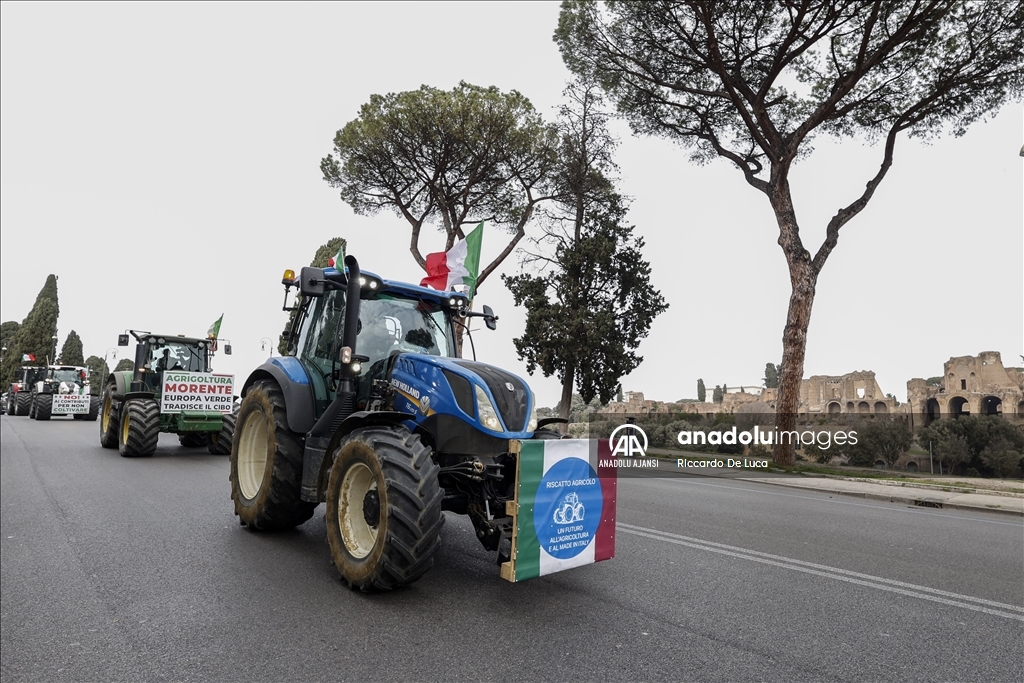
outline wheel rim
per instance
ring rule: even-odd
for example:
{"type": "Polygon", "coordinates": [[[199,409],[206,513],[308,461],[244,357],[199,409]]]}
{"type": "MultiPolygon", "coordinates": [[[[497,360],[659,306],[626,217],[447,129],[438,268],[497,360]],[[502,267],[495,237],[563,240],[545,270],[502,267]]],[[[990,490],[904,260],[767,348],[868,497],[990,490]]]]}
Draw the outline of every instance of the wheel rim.
{"type": "Polygon", "coordinates": [[[243,425],[239,439],[237,460],[238,480],[242,495],[249,500],[255,499],[262,485],[268,457],[269,442],[267,425],[264,415],[260,412],[253,412],[248,417],[243,425]]]}
{"type": "Polygon", "coordinates": [[[111,400],[109,396],[105,396],[103,404],[103,413],[101,425],[104,434],[108,433],[110,425],[110,416],[111,400]]]}
{"type": "Polygon", "coordinates": [[[379,523],[371,524],[364,506],[368,498],[378,495],[377,486],[373,473],[367,465],[357,461],[346,471],[342,482],[338,503],[338,521],[343,541],[348,551],[356,558],[362,559],[371,553],[378,537],[379,523]]]}
{"type": "Polygon", "coordinates": [[[121,431],[120,436],[122,444],[127,443],[129,435],[130,412],[125,405],[124,414],[121,421],[121,431]]]}

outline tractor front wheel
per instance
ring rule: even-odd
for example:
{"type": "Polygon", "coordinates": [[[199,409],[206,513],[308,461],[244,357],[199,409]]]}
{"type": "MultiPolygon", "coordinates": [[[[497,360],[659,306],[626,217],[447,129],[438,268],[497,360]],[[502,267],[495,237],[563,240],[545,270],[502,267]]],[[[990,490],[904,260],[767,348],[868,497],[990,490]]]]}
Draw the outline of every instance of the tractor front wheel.
{"type": "Polygon", "coordinates": [[[102,399],[101,406],[100,433],[100,443],[103,448],[116,448],[118,445],[119,415],[113,410],[113,401],[114,385],[110,384],[105,387],[102,399]]]}
{"type": "Polygon", "coordinates": [[[368,427],[356,430],[344,438],[332,454],[333,461],[326,493],[326,527],[333,563],[350,587],[364,591],[390,590],[416,581],[433,565],[433,556],[440,544],[440,532],[444,521],[441,505],[443,495],[438,483],[438,468],[431,457],[431,450],[404,427],[368,427]]]}
{"type": "Polygon", "coordinates": [[[129,400],[123,405],[120,423],[118,445],[121,457],[148,457],[153,455],[157,447],[159,436],[159,407],[155,400],[146,398],[129,400]]]}
{"type": "Polygon", "coordinates": [[[209,434],[209,439],[207,444],[209,452],[214,455],[230,455],[232,446],[232,442],[236,421],[236,415],[233,413],[227,413],[222,416],[222,426],[220,432],[209,434]]]}
{"type": "Polygon", "coordinates": [[[52,412],[52,395],[46,394],[37,394],[34,399],[34,419],[42,421],[49,420],[52,412]]]}
{"type": "Polygon", "coordinates": [[[277,383],[271,380],[261,380],[253,384],[242,403],[237,416],[237,429],[231,440],[230,479],[235,511],[241,522],[255,530],[276,530],[292,528],[303,523],[312,517],[316,504],[301,500],[300,493],[303,458],[303,449],[298,435],[290,431],[287,424],[285,399],[277,383]]]}
{"type": "Polygon", "coordinates": [[[89,412],[82,418],[88,421],[96,421],[98,418],[99,410],[101,403],[101,398],[97,396],[90,396],[90,405],[89,412]]]}
{"type": "Polygon", "coordinates": [[[20,416],[25,416],[30,414],[32,402],[32,397],[29,391],[19,391],[16,395],[16,400],[15,415],[20,416]]]}

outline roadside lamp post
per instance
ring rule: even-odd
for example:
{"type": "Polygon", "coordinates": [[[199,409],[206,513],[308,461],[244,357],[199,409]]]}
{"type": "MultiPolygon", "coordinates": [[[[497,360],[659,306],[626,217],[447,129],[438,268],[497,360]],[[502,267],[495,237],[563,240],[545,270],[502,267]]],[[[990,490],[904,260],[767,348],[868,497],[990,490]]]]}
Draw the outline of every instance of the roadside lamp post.
{"type": "Polygon", "coordinates": [[[53,352],[52,356],[53,360],[53,364],[56,364],[57,360],[57,350],[58,338],[55,334],[52,338],[53,344],[53,352]]]}
{"type": "Polygon", "coordinates": [[[104,356],[104,365],[109,373],[111,369],[109,363],[107,362],[108,356],[114,360],[118,359],[117,358],[117,349],[113,347],[107,349],[104,356]]]}
{"type": "Polygon", "coordinates": [[[261,349],[266,351],[269,347],[269,353],[268,358],[273,356],[273,340],[268,337],[262,337],[261,340],[261,349]]]}

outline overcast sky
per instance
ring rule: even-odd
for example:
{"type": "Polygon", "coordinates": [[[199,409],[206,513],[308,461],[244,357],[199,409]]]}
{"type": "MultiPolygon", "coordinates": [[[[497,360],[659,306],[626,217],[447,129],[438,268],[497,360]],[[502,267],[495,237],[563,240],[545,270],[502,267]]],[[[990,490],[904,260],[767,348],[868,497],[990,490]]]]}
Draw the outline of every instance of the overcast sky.
{"type": "MultiPolygon", "coordinates": [[[[126,327],[199,336],[223,312],[222,336],[233,341],[234,356],[218,356],[216,370],[244,377],[266,358],[261,339],[275,340],[283,326],[281,272],[307,265],[318,245],[343,235],[364,268],[390,278],[418,282],[422,275],[408,251],[408,226],[395,216],[358,217],[323,180],[318,161],[331,150],[333,136],[373,94],[406,91],[424,84],[448,90],[461,81],[523,92],[543,115],[552,119],[569,75],[552,40],[559,3],[413,3],[406,4],[4,3],[0,9],[0,134],[0,319],[22,321],[49,272],[59,275],[60,343],[72,328],[82,337],[87,355],[103,355],[126,327]]],[[[1007,366],[1020,365],[1024,344],[1024,217],[1022,213],[1022,106],[1017,102],[964,135],[927,145],[900,139],[893,167],[866,210],[847,225],[819,280],[809,333],[805,376],[874,369],[883,391],[904,400],[908,378],[940,375],[948,357],[998,350],[1007,366]]],[[[760,386],[766,361],[778,362],[790,284],[769,204],[724,162],[696,168],[681,148],[663,139],[640,139],[618,124],[622,191],[633,199],[630,220],[644,237],[655,283],[670,304],[639,350],[646,360],[621,385],[663,402],[695,396],[698,377],[708,385],[760,386]]],[[[880,152],[857,141],[818,141],[815,154],[794,169],[792,184],[804,242],[814,252],[834,211],[857,196],[878,164],[880,152]]],[[[524,316],[495,275],[482,286],[476,301],[492,305],[500,315],[498,331],[475,334],[478,358],[526,376],[511,340],[522,332],[524,316]]],[[[558,382],[527,376],[542,406],[558,402],[558,382]]],[[[504,247],[499,233],[484,233],[484,260],[504,247]]],[[[424,252],[443,249],[443,235],[431,232],[420,242],[424,252]]],[[[519,258],[509,257],[503,271],[516,272],[519,258]]]]}

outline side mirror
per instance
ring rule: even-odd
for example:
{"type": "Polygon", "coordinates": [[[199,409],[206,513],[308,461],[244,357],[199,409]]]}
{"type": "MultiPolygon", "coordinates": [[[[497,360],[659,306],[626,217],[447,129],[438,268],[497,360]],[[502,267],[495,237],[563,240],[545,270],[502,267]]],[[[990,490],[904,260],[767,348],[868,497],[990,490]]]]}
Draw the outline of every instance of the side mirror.
{"type": "Polygon", "coordinates": [[[225,356],[226,355],[231,355],[232,353],[232,348],[231,344],[225,344],[224,349],[225,356]]]}
{"type": "Polygon", "coordinates": [[[494,315],[493,309],[487,305],[483,305],[483,311],[485,324],[489,330],[496,330],[496,322],[498,317],[494,315]]]}
{"type": "Polygon", "coordinates": [[[300,291],[303,296],[318,297],[322,297],[326,289],[323,268],[303,267],[300,272],[300,276],[299,281],[300,291]]]}
{"type": "Polygon", "coordinates": [[[118,346],[129,346],[129,334],[118,334],[118,346]]]}

